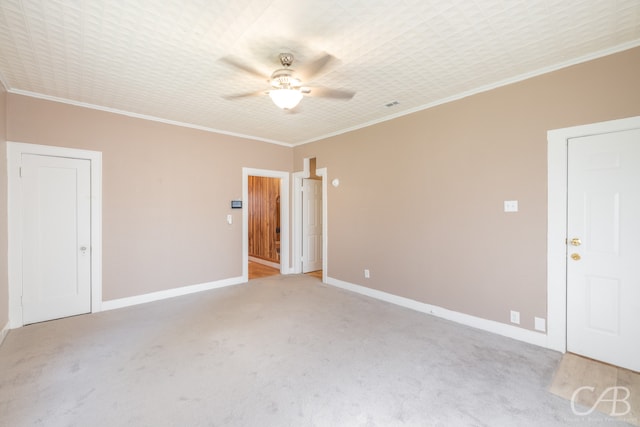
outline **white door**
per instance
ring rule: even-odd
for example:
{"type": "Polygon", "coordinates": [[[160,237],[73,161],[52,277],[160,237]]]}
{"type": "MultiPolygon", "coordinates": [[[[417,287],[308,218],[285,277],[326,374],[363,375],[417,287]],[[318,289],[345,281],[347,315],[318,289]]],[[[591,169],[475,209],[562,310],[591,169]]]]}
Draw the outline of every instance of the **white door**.
{"type": "Polygon", "coordinates": [[[322,217],[322,180],[304,179],[302,196],[303,210],[302,214],[303,218],[303,234],[302,255],[303,259],[302,268],[303,273],[320,270],[322,269],[322,234],[323,230],[322,217]]]}
{"type": "Polygon", "coordinates": [[[567,309],[567,351],[640,372],[640,129],[570,139],[568,155],[568,230],[567,309]]]}
{"type": "Polygon", "coordinates": [[[21,185],[22,207],[21,213],[22,235],[22,301],[23,323],[27,324],[91,312],[91,238],[90,227],[91,205],[90,176],[90,160],[27,154],[23,154],[21,164],[21,185]]]}

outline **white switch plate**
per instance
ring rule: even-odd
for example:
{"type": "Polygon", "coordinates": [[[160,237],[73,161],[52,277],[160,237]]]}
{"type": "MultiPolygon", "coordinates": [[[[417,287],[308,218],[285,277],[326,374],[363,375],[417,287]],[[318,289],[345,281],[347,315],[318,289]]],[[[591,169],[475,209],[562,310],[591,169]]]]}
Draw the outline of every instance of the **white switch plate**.
{"type": "Polygon", "coordinates": [[[504,201],[504,212],[518,212],[518,201],[516,200],[512,200],[508,201],[504,201]]]}
{"type": "Polygon", "coordinates": [[[370,273],[369,269],[365,269],[364,272],[364,277],[366,278],[370,278],[370,273]]]}
{"type": "Polygon", "coordinates": [[[227,221],[230,226],[233,222],[233,218],[231,214],[228,214],[227,217],[227,221]]]}
{"type": "Polygon", "coordinates": [[[510,319],[511,323],[518,324],[520,324],[520,313],[517,311],[512,311],[514,310],[510,311],[510,319]]]}
{"type": "Polygon", "coordinates": [[[534,329],[538,331],[545,332],[546,330],[546,322],[544,318],[534,317],[534,329]]]}

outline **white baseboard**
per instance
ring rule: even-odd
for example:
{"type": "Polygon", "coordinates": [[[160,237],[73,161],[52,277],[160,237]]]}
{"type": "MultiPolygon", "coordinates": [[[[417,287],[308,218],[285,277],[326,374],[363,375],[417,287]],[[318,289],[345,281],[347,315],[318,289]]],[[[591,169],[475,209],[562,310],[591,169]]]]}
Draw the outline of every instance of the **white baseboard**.
{"type": "Polygon", "coordinates": [[[10,324],[8,321],[4,326],[0,332],[0,345],[2,344],[8,333],[10,328],[10,324]]]}
{"type": "Polygon", "coordinates": [[[104,311],[116,309],[146,303],[171,298],[185,295],[203,291],[225,287],[239,284],[246,283],[241,276],[232,278],[200,284],[181,287],[140,295],[112,300],[103,301],[101,309],[104,311]]]}
{"type": "Polygon", "coordinates": [[[384,301],[438,317],[468,326],[528,343],[547,348],[547,335],[542,333],[528,330],[502,323],[477,317],[428,304],[419,302],[414,300],[343,281],[329,277],[327,277],[327,284],[361,294],[384,301]]]}
{"type": "Polygon", "coordinates": [[[279,269],[280,271],[281,267],[281,264],[269,261],[259,258],[251,256],[248,257],[249,261],[268,266],[279,269]]]}

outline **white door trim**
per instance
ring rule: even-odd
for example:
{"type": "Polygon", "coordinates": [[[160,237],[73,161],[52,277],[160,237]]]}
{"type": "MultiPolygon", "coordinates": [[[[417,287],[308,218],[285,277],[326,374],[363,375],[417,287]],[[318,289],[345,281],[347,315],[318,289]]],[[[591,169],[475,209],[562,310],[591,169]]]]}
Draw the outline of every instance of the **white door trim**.
{"type": "Polygon", "coordinates": [[[9,323],[11,328],[17,328],[23,326],[21,297],[22,293],[22,247],[21,222],[20,166],[22,154],[30,154],[72,158],[89,160],[91,165],[91,293],[91,313],[101,312],[102,298],[102,153],[95,151],[13,142],[7,142],[8,198],[8,269],[9,291],[9,323]]]}
{"type": "MultiPolygon", "coordinates": [[[[293,226],[292,230],[293,250],[293,267],[292,272],[295,274],[302,274],[302,268],[302,184],[305,177],[305,172],[301,171],[293,173],[293,194],[292,198],[293,208],[293,226]]],[[[322,177],[322,204],[323,226],[323,233],[322,237],[323,245],[322,249],[323,253],[322,263],[323,283],[327,282],[328,259],[327,255],[328,251],[328,215],[327,184],[328,178],[327,167],[316,169],[316,175],[322,177]]]]}
{"type": "Polygon", "coordinates": [[[276,178],[280,178],[280,237],[281,241],[280,252],[280,270],[281,274],[290,274],[289,257],[289,214],[290,210],[289,201],[289,173],[280,171],[258,169],[243,167],[242,185],[243,193],[242,198],[243,202],[242,217],[243,230],[242,241],[243,252],[242,253],[242,282],[248,282],[248,264],[249,260],[248,251],[248,202],[249,198],[248,193],[248,176],[254,176],[276,178]]]}
{"type": "Polygon", "coordinates": [[[567,214],[568,140],[572,138],[608,133],[640,128],[640,116],[629,118],[547,131],[548,145],[548,215],[547,250],[547,347],[562,352],[566,352],[566,317],[567,301],[566,297],[567,285],[566,280],[567,268],[566,245],[565,240],[567,236],[567,214]]]}

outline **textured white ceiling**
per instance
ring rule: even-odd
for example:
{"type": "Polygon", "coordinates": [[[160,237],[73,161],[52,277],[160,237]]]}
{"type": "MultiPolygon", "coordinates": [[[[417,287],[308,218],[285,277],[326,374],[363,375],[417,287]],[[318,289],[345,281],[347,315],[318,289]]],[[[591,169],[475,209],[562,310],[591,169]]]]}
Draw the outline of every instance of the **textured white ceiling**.
{"type": "Polygon", "coordinates": [[[0,75],[8,90],[71,101],[285,144],[299,144],[396,116],[485,88],[605,52],[640,45],[640,0],[629,0],[173,0],[0,0],[0,75]],[[293,68],[327,52],[340,59],[309,83],[357,92],[349,101],[305,96],[296,114],[288,114],[275,107],[267,95],[233,100],[224,100],[223,95],[267,89],[266,77],[277,67],[279,52],[292,52],[296,58],[293,68]],[[262,80],[232,67],[219,59],[230,56],[259,70],[266,76],[262,80]],[[394,100],[399,105],[384,107],[394,100]]]}

